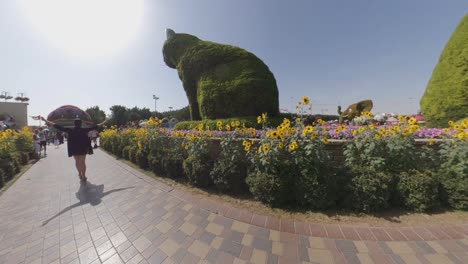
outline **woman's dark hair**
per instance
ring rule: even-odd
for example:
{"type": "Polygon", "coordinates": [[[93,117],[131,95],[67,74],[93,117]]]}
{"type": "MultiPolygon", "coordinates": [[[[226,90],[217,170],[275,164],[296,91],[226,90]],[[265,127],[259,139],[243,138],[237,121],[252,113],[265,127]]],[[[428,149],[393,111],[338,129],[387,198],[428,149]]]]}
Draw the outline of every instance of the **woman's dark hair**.
{"type": "Polygon", "coordinates": [[[79,129],[82,125],[82,120],[78,119],[75,119],[74,122],[75,127],[79,127],[79,129]]]}

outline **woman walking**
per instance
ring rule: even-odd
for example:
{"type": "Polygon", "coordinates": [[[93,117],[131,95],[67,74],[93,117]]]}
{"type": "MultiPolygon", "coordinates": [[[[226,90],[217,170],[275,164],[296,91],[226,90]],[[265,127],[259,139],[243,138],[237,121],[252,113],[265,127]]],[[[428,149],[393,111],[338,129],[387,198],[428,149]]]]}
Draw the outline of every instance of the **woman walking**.
{"type": "Polygon", "coordinates": [[[85,162],[87,154],[93,154],[93,150],[91,145],[91,141],[88,136],[88,132],[96,129],[102,126],[107,120],[93,127],[87,128],[82,128],[82,119],[74,119],[74,128],[67,128],[46,120],[43,116],[39,117],[49,126],[53,126],[55,128],[68,134],[67,146],[68,152],[68,156],[71,157],[73,156],[75,160],[75,164],[78,171],[79,177],[82,182],[86,182],[87,179],[86,174],[86,164],[85,162]]]}

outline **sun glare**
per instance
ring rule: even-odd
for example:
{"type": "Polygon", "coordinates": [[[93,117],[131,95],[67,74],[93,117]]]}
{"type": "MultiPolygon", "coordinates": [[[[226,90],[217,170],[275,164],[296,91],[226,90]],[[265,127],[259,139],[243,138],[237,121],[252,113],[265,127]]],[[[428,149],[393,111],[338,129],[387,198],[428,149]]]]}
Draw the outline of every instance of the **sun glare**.
{"type": "Polygon", "coordinates": [[[85,58],[92,58],[102,56],[109,56],[125,49],[138,32],[142,24],[143,10],[143,0],[31,0],[18,0],[21,11],[26,19],[30,22],[33,27],[45,37],[49,43],[70,55],[85,58]]]}

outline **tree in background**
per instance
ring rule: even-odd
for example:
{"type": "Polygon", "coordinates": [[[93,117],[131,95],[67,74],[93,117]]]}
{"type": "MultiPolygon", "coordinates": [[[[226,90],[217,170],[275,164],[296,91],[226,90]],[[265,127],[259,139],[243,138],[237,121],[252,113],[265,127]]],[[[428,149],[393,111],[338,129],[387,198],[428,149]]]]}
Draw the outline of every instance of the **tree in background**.
{"type": "Polygon", "coordinates": [[[110,124],[113,125],[121,126],[126,125],[129,120],[128,111],[128,109],[124,106],[119,105],[115,105],[110,108],[111,112],[110,124]]]}
{"type": "Polygon", "coordinates": [[[98,107],[100,106],[95,106],[86,109],[85,112],[88,113],[94,123],[97,124],[102,122],[105,120],[106,116],[105,112],[98,107]]]}

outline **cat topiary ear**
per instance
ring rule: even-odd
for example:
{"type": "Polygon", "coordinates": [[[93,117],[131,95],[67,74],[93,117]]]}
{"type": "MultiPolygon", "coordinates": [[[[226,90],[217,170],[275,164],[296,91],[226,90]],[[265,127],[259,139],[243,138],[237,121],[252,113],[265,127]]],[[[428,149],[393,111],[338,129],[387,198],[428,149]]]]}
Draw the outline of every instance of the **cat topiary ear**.
{"type": "Polygon", "coordinates": [[[176,34],[174,30],[167,28],[166,31],[166,36],[168,40],[171,36],[172,36],[176,34]]]}

